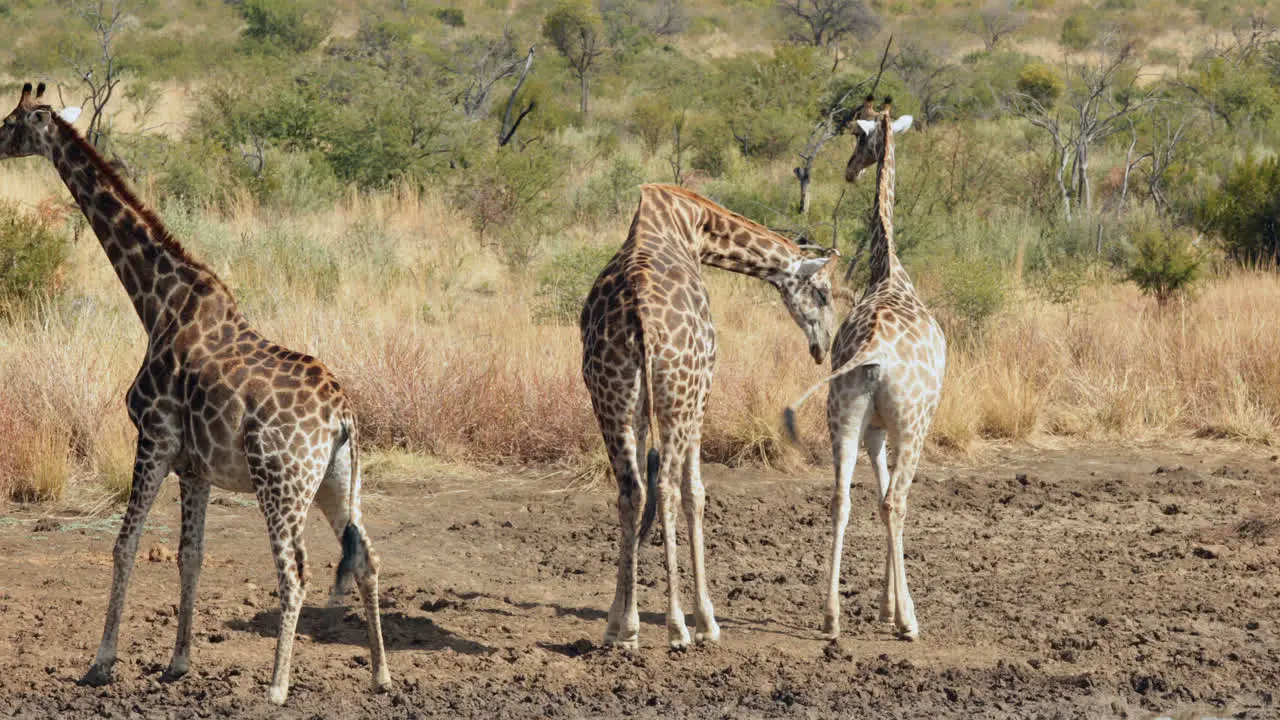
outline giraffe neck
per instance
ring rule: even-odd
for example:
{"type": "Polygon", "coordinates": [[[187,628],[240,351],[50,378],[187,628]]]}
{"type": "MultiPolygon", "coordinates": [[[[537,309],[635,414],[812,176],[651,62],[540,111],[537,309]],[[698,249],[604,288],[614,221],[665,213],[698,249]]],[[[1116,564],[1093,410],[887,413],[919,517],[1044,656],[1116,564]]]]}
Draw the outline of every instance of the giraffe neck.
{"type": "Polygon", "coordinates": [[[894,148],[891,126],[886,114],[879,119],[883,148],[881,158],[877,166],[877,192],[873,203],[870,245],[870,274],[869,287],[876,287],[901,271],[893,235],[893,218],[895,183],[896,178],[894,148]]]}
{"type": "Polygon", "coordinates": [[[733,272],[771,281],[794,271],[797,264],[805,258],[803,251],[789,240],[747,219],[718,206],[703,202],[700,206],[701,232],[693,234],[700,237],[699,257],[701,263],[733,272]]]}
{"type": "Polygon", "coordinates": [[[170,237],[159,219],[138,200],[115,172],[86,140],[67,124],[57,121],[54,135],[46,153],[92,227],[149,335],[164,329],[171,315],[181,309],[193,293],[205,302],[217,295],[223,312],[236,313],[236,304],[230,293],[211,270],[191,258],[177,242],[170,237]]]}

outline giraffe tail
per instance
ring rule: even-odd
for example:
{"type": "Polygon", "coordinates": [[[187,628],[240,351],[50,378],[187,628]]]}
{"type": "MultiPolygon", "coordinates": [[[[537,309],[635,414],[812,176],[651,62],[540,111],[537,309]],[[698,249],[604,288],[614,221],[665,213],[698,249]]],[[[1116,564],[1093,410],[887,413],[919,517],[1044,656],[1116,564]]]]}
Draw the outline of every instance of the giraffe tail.
{"type": "Polygon", "coordinates": [[[342,557],[337,567],[333,594],[335,600],[346,593],[358,567],[370,563],[368,548],[358,523],[357,508],[361,480],[357,443],[355,418],[349,415],[342,420],[344,439],[348,445],[351,459],[348,487],[349,492],[347,505],[348,521],[341,535],[342,557]]]}
{"type": "Polygon", "coordinates": [[[798,442],[798,433],[796,421],[796,413],[806,400],[817,391],[832,381],[861,367],[877,365],[880,361],[879,354],[868,348],[860,351],[829,375],[812,386],[795,401],[783,411],[783,422],[787,435],[792,442],[798,442]]]}
{"type": "Polygon", "coordinates": [[[641,345],[644,349],[644,357],[642,362],[648,411],[650,443],[646,461],[646,492],[638,539],[638,543],[644,543],[652,527],[656,515],[661,461],[660,453],[658,449],[661,445],[659,427],[657,421],[652,381],[652,352],[649,346],[648,335],[644,332],[641,345]]]}

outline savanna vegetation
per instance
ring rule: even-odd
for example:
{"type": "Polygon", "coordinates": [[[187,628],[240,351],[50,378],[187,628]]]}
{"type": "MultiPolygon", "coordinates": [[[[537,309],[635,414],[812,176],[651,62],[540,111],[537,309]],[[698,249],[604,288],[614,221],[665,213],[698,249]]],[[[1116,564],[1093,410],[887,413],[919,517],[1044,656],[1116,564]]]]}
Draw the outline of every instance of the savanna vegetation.
{"type": "MultiPolygon", "coordinates": [[[[57,102],[85,107],[78,125],[163,217],[175,235],[226,279],[251,320],[280,342],[318,355],[339,373],[357,401],[375,472],[411,454],[454,462],[552,463],[581,478],[604,472],[603,452],[578,373],[577,309],[594,276],[623,238],[642,181],[680,182],[784,233],[841,249],[849,286],[859,289],[871,183],[845,185],[849,117],[867,92],[893,96],[896,112],[915,115],[915,129],[899,137],[897,231],[901,255],[950,337],[949,385],[932,436],[933,452],[964,453],[988,443],[1059,436],[1079,439],[1208,436],[1272,444],[1280,427],[1280,285],[1273,270],[1280,255],[1280,39],[1276,7],[1223,0],[873,0],[496,0],[328,2],[316,0],[17,0],[0,3],[4,96],[15,102],[23,80],[46,79],[57,102]]],[[[146,337],[101,252],[48,162],[37,159],[0,164],[0,492],[17,501],[59,498],[69,487],[117,498],[127,493],[133,438],[122,404],[146,337]]],[[[769,287],[709,270],[722,353],[703,449],[711,462],[785,464],[828,459],[820,402],[805,408],[801,448],[781,441],[778,411],[822,373],[769,287]]]]}

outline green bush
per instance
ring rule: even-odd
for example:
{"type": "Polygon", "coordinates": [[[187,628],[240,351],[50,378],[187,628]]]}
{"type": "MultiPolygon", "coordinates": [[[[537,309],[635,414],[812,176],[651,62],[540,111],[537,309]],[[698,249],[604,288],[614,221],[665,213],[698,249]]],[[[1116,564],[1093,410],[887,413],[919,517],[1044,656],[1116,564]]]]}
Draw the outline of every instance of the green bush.
{"type": "Polygon", "coordinates": [[[462,10],[458,8],[438,8],[432,11],[432,15],[446,25],[453,27],[464,27],[466,23],[464,14],[462,10]]]}
{"type": "Polygon", "coordinates": [[[576,324],[587,296],[595,280],[616,251],[616,246],[572,248],[554,255],[540,275],[538,284],[537,301],[534,312],[536,321],[554,324],[569,325],[576,324]]]}
{"type": "Polygon", "coordinates": [[[1087,48],[1094,43],[1100,32],[1100,15],[1098,11],[1084,4],[1072,12],[1064,20],[1060,38],[1061,44],[1069,48],[1079,51],[1087,48]]]}
{"type": "Polygon", "coordinates": [[[1139,287],[1145,295],[1153,296],[1162,309],[1174,297],[1189,290],[1199,278],[1202,260],[1198,252],[1188,241],[1184,233],[1168,231],[1157,228],[1143,232],[1134,239],[1134,253],[1129,265],[1127,277],[1139,287]]]}
{"type": "Polygon", "coordinates": [[[62,268],[67,259],[69,250],[63,237],[52,230],[46,222],[26,212],[15,202],[0,199],[0,310],[11,304],[20,304],[37,297],[57,292],[62,268]]]}
{"type": "Polygon", "coordinates": [[[1018,77],[1017,86],[1019,91],[1031,97],[1046,107],[1050,107],[1062,94],[1065,89],[1065,84],[1059,73],[1052,68],[1042,63],[1032,63],[1023,68],[1018,77]]]}
{"type": "Polygon", "coordinates": [[[631,211],[638,197],[638,187],[644,181],[643,170],[636,162],[625,156],[619,156],[604,173],[593,177],[589,180],[580,200],[580,209],[588,218],[597,219],[618,215],[631,211]]]}
{"type": "Polygon", "coordinates": [[[642,142],[647,156],[655,153],[660,146],[672,138],[674,120],[669,98],[645,96],[638,99],[631,113],[631,126],[642,142]]]}
{"type": "Polygon", "coordinates": [[[330,26],[330,11],[327,4],[300,2],[296,0],[242,0],[240,10],[247,24],[243,36],[246,42],[246,49],[272,54],[282,50],[298,53],[306,52],[318,46],[328,33],[330,26]]]}
{"type": "Polygon", "coordinates": [[[1202,202],[1197,212],[1201,224],[1220,233],[1230,254],[1238,260],[1249,262],[1280,262],[1280,161],[1273,157],[1260,162],[1248,157],[1232,169],[1221,189],[1208,195],[1202,202]]]}
{"type": "Polygon", "coordinates": [[[941,274],[941,297],[933,300],[949,337],[972,340],[980,338],[987,322],[1004,307],[1006,296],[1003,269],[996,263],[987,258],[978,257],[974,258],[956,258],[948,262],[933,264],[941,274]]]}

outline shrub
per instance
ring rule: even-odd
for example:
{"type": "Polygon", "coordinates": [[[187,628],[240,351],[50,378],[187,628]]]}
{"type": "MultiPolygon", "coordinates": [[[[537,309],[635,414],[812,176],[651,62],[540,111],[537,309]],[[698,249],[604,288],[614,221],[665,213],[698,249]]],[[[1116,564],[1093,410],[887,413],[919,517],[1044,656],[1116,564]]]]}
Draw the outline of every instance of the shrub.
{"type": "Polygon", "coordinates": [[[52,230],[46,222],[25,212],[13,201],[0,201],[0,308],[13,303],[22,303],[34,298],[56,292],[59,288],[61,272],[68,255],[68,248],[64,238],[52,230]]]}
{"type": "Polygon", "coordinates": [[[1042,63],[1032,63],[1023,68],[1018,77],[1016,85],[1019,91],[1033,98],[1038,102],[1047,107],[1051,106],[1061,95],[1065,88],[1065,83],[1056,70],[1042,63]]]}
{"type": "Polygon", "coordinates": [[[988,320],[1003,307],[1005,300],[1005,290],[1002,270],[999,265],[985,258],[966,259],[953,260],[941,266],[941,297],[935,300],[948,337],[959,339],[975,339],[980,337],[988,320]]]}
{"type": "Polygon", "coordinates": [[[583,212],[593,218],[618,215],[631,210],[636,197],[638,187],[644,180],[641,167],[629,158],[622,156],[613,162],[606,172],[592,178],[588,183],[583,195],[581,206],[583,212]]]}
{"type": "Polygon", "coordinates": [[[1142,232],[1134,241],[1135,250],[1128,269],[1127,277],[1139,287],[1145,295],[1154,296],[1161,309],[1174,297],[1189,290],[1199,277],[1202,262],[1199,254],[1182,233],[1155,229],[1142,232]]]}
{"type": "Polygon", "coordinates": [[[458,8],[437,8],[431,14],[445,25],[452,27],[464,27],[466,23],[464,14],[462,10],[458,8]]]}
{"type": "Polygon", "coordinates": [[[666,141],[672,136],[674,121],[669,99],[665,98],[642,97],[636,103],[631,116],[631,125],[642,141],[646,155],[652,155],[666,141]]]}
{"type": "Polygon", "coordinates": [[[248,48],[271,54],[282,49],[300,54],[314,48],[327,36],[330,24],[329,11],[321,9],[328,6],[303,3],[292,0],[244,0],[239,8],[247,24],[244,35],[248,48]]]}
{"type": "Polygon", "coordinates": [[[1099,33],[1099,13],[1086,5],[1076,9],[1064,20],[1060,38],[1061,44],[1067,47],[1078,51],[1086,49],[1095,42],[1099,33]]]}
{"type": "Polygon", "coordinates": [[[1280,262],[1280,161],[1273,157],[1259,162],[1250,157],[1233,168],[1222,188],[1206,197],[1197,210],[1201,224],[1222,234],[1229,253],[1237,259],[1249,262],[1280,262]]]}
{"type": "Polygon", "coordinates": [[[573,248],[556,254],[540,276],[537,294],[538,302],[534,313],[536,321],[556,324],[571,325],[576,324],[587,296],[595,280],[616,251],[616,246],[573,248]]]}

